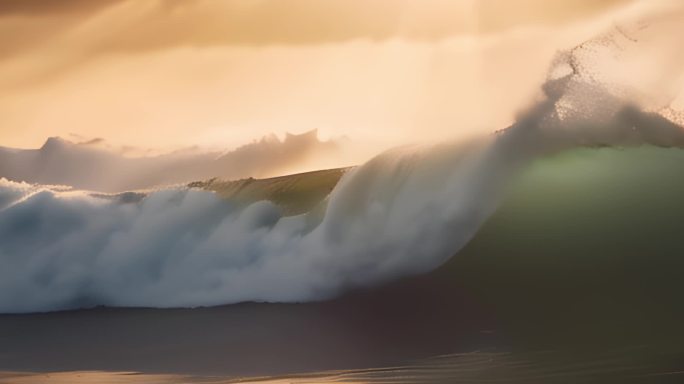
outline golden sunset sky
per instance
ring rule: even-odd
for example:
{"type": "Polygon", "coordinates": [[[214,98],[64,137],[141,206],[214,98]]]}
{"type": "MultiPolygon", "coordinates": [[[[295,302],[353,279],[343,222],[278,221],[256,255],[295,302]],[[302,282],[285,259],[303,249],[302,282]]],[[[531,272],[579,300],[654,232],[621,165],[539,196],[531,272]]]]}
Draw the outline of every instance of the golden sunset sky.
{"type": "Polygon", "coordinates": [[[1,0],[0,5],[0,146],[38,147],[49,135],[75,139],[101,137],[119,145],[159,148],[178,148],[192,145],[235,146],[269,133],[302,132],[317,128],[327,137],[345,136],[381,147],[418,140],[443,138],[501,128],[532,95],[543,80],[548,63],[558,49],[574,45],[584,32],[588,36],[608,21],[612,14],[631,4],[630,0],[238,0],[222,1],[202,0],[1,0]]]}

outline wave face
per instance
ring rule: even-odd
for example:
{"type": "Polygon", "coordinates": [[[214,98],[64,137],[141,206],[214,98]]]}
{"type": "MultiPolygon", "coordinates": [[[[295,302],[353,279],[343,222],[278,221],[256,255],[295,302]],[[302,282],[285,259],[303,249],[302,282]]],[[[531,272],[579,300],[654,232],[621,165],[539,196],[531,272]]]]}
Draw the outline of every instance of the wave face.
{"type": "Polygon", "coordinates": [[[284,217],[277,206],[265,200],[243,207],[205,191],[183,188],[161,190],[131,201],[2,180],[0,191],[0,312],[49,311],[94,306],[197,307],[249,301],[296,302],[326,299],[354,287],[375,285],[403,276],[423,273],[437,268],[464,246],[496,209],[510,182],[534,159],[578,147],[650,145],[684,147],[684,130],[651,108],[644,111],[640,106],[626,103],[622,93],[616,93],[577,64],[587,46],[605,47],[605,35],[558,56],[544,89],[544,99],[521,116],[513,126],[491,137],[430,147],[394,149],[347,173],[329,196],[324,214],[284,217]]]}
{"type": "Polygon", "coordinates": [[[456,292],[455,284],[465,288],[480,303],[486,303],[495,315],[500,329],[515,343],[546,349],[562,346],[663,344],[681,353],[684,337],[681,323],[684,316],[684,281],[680,276],[684,266],[684,246],[680,235],[684,229],[684,207],[681,203],[684,186],[682,175],[684,153],[683,149],[642,146],[633,148],[578,148],[533,161],[513,182],[509,191],[497,210],[478,231],[477,235],[449,262],[431,275],[429,280],[456,292]]]}

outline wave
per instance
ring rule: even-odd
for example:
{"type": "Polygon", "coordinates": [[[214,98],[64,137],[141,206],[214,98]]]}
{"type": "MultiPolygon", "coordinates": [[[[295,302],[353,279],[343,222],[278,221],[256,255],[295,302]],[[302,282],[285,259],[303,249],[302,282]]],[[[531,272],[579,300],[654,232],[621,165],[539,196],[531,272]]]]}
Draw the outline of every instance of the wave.
{"type": "Polygon", "coordinates": [[[400,277],[424,273],[438,268],[472,239],[486,220],[494,213],[511,184],[534,160],[580,147],[627,147],[647,144],[664,147],[684,147],[684,129],[659,113],[625,101],[624,95],[617,94],[594,76],[589,78],[576,63],[580,55],[574,50],[560,55],[544,88],[544,99],[520,116],[515,124],[497,134],[468,141],[428,147],[405,147],[391,150],[346,173],[328,197],[324,212],[285,217],[277,205],[264,200],[245,207],[206,191],[189,188],[174,188],[155,191],[140,199],[113,199],[77,191],[65,191],[56,187],[31,185],[2,180],[0,189],[0,312],[36,312],[96,306],[188,307],[207,306],[247,301],[298,302],[327,299],[352,288],[377,285],[400,277]]]}
{"type": "MultiPolygon", "coordinates": [[[[497,145],[509,141],[498,138],[492,142],[455,151],[453,146],[421,152],[404,150],[384,155],[348,174],[330,196],[327,209],[322,219],[312,219],[309,214],[284,218],[276,205],[265,201],[242,208],[209,192],[192,189],[161,190],[131,203],[4,181],[0,190],[0,201],[6,201],[0,213],[0,254],[4,267],[0,272],[0,307],[3,312],[30,312],[94,306],[194,307],[248,301],[277,301],[294,302],[325,299],[350,288],[381,283],[401,276],[422,273],[438,267],[472,238],[486,219],[496,210],[503,188],[512,176],[510,157],[504,156],[497,145]]],[[[668,159],[681,165],[683,151],[668,159]]]]}

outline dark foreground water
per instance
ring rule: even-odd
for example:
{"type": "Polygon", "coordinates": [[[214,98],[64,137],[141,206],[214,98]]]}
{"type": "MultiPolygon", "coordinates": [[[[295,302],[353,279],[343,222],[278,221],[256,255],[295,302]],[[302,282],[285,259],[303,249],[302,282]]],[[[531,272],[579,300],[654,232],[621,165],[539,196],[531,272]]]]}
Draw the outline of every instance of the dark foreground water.
{"type": "Polygon", "coordinates": [[[533,164],[514,187],[507,200],[471,243],[447,264],[432,273],[349,294],[330,302],[299,304],[245,304],[205,309],[96,309],[45,314],[0,315],[0,371],[50,372],[52,376],[5,373],[0,382],[227,382],[233,381],[395,383],[433,382],[486,383],[684,383],[684,255],[684,152],[647,147],[630,150],[608,149],[574,151],[533,164]],[[141,372],[145,375],[89,373],[83,371],[141,372]]]}
{"type": "Polygon", "coordinates": [[[568,352],[554,351],[521,352],[475,351],[470,353],[445,355],[412,363],[408,365],[375,369],[342,371],[284,377],[255,379],[259,381],[266,381],[306,383],[328,382],[365,383],[546,383],[641,383],[647,382],[680,383],[684,372],[670,369],[675,363],[665,364],[663,358],[675,358],[667,352],[636,347],[627,349],[573,354],[568,352]],[[649,354],[651,358],[643,358],[649,354]]]}

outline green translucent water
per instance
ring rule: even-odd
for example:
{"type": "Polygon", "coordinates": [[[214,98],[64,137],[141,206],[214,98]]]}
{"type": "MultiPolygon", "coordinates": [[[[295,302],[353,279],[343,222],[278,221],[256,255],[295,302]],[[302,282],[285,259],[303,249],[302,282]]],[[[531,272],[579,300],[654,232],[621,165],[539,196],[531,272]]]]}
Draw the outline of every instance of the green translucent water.
{"type": "Polygon", "coordinates": [[[559,343],[639,343],[661,341],[676,345],[684,334],[680,327],[684,319],[684,188],[684,150],[650,147],[627,149],[579,149],[538,161],[525,170],[513,186],[508,198],[470,244],[447,265],[441,273],[462,281],[482,300],[490,304],[513,340],[526,344],[554,346],[559,343]]]}

